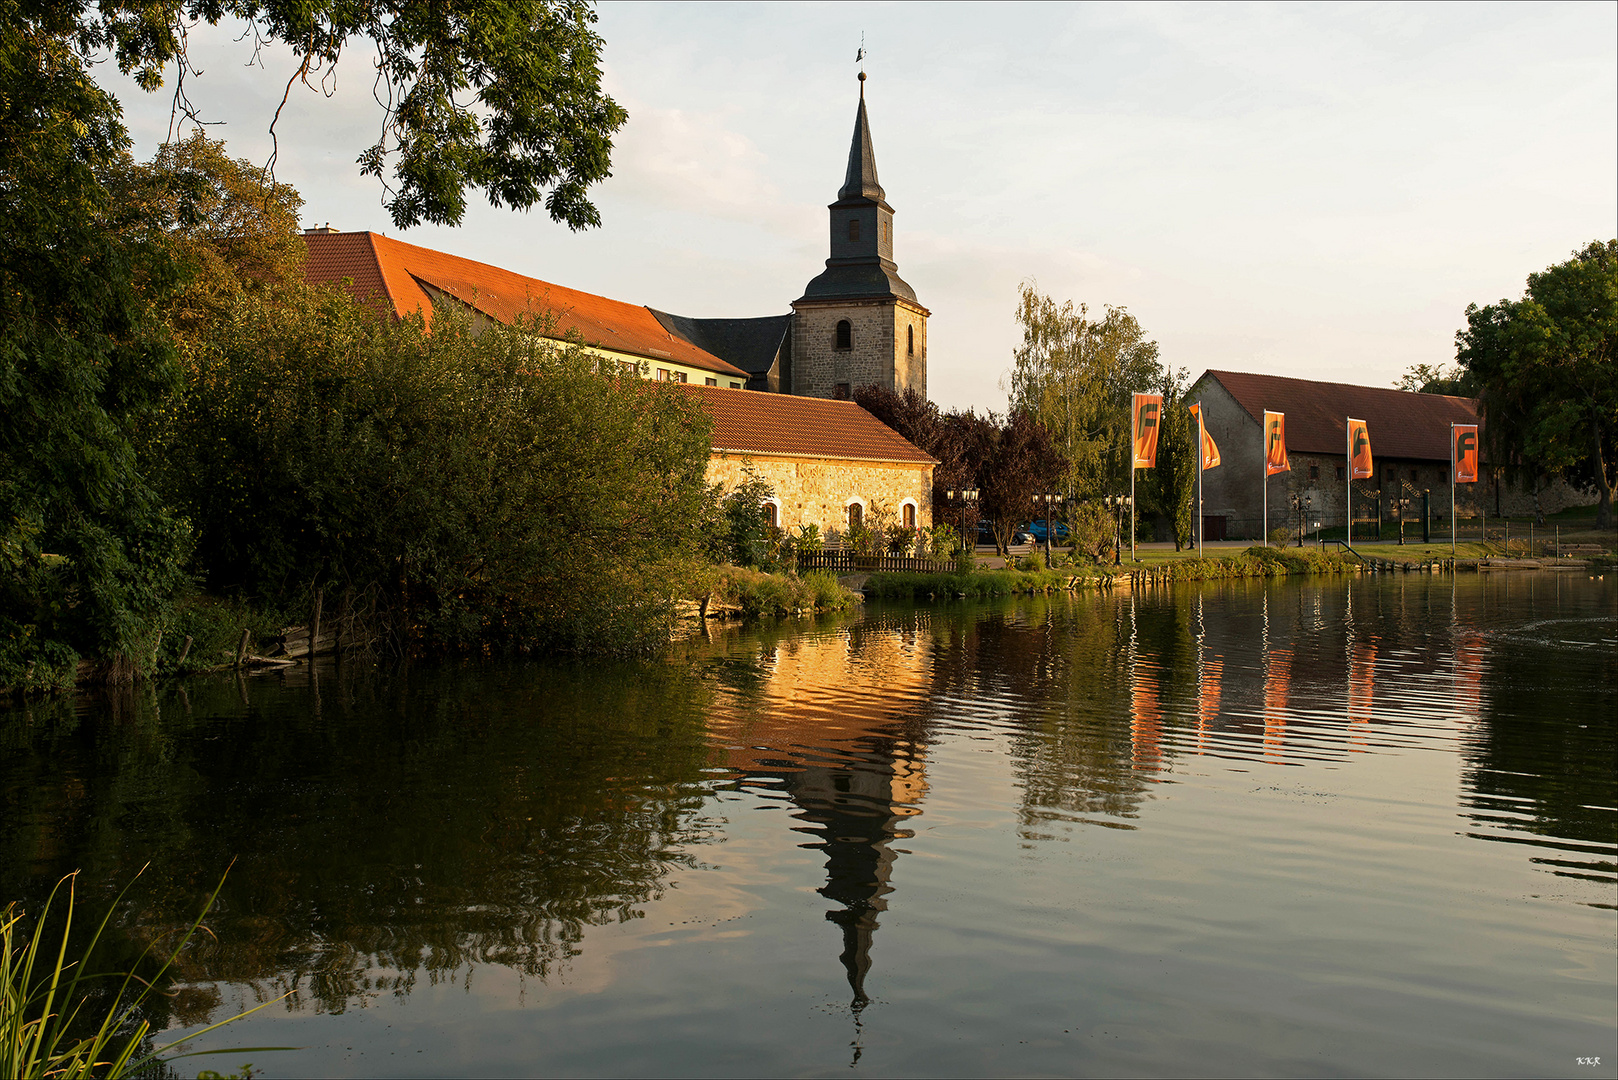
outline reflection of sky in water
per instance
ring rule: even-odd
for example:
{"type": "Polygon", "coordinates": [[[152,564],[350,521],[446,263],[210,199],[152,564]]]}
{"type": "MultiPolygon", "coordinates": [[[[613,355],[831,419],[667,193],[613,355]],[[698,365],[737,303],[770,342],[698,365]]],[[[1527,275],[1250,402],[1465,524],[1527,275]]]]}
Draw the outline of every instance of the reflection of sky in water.
{"type": "Polygon", "coordinates": [[[94,860],[97,824],[133,859],[160,847],[207,866],[227,848],[242,855],[219,944],[189,973],[265,989],[303,978],[304,1007],[247,1021],[246,1044],[297,1042],[309,1051],[253,1059],[274,1072],[767,1072],[839,1070],[969,1072],[1574,1072],[1574,1055],[1614,1054],[1615,733],[1618,717],[1618,616],[1613,585],[1537,575],[1517,579],[1397,577],[1342,583],[1219,583],[1196,589],[920,609],[875,608],[858,619],[714,630],[653,667],[515,667],[477,678],[425,671],[366,696],[329,677],[319,723],[308,722],[310,687],[250,686],[253,704],[181,731],[177,702],[164,698],[166,749],[106,775],[107,743],[159,728],[149,716],[104,735],[83,727],[59,757],[61,826],[31,823],[26,860],[37,876],[71,858],[94,860]],[[134,764],[154,783],[265,800],[260,816],[210,848],[201,818],[135,792],[134,764]],[[318,746],[258,786],[232,775],[217,745],[275,738],[279,729],[318,746]]]}

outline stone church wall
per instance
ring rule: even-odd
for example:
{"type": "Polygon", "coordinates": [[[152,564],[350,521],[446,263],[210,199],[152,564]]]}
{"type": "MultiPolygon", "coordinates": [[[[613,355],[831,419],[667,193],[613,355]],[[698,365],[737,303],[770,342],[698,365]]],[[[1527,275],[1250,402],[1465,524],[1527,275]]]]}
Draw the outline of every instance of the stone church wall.
{"type": "Polygon", "coordinates": [[[838,384],[846,384],[849,390],[874,383],[901,392],[911,387],[926,395],[926,316],[922,311],[891,298],[848,300],[826,305],[804,303],[796,309],[792,334],[791,392],[800,396],[836,398],[838,384]],[[836,349],[836,325],[845,318],[851,323],[851,349],[836,349]],[[913,352],[910,345],[912,330],[915,338],[913,352]]]}
{"type": "Polygon", "coordinates": [[[896,522],[903,519],[901,507],[907,502],[917,505],[916,523],[923,528],[932,525],[932,497],[933,466],[928,465],[730,454],[719,452],[710,457],[706,480],[731,490],[745,479],[745,469],[750,466],[775,492],[780,526],[794,530],[805,524],[816,524],[824,535],[830,527],[843,531],[847,529],[847,506],[859,502],[869,524],[872,503],[881,503],[896,522]]]}

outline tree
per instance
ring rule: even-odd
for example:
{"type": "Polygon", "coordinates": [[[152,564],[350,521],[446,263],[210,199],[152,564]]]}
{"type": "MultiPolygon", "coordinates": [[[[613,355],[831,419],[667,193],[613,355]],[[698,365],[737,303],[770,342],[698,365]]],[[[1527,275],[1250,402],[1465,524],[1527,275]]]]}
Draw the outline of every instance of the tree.
{"type": "Polygon", "coordinates": [[[1124,309],[1107,306],[1101,320],[1091,320],[1086,305],[1060,304],[1038,292],[1034,283],[1021,285],[1017,315],[1024,341],[1015,351],[1011,382],[1012,411],[1027,410],[1044,423],[1067,465],[1058,482],[1071,498],[1082,499],[1116,493],[1128,487],[1129,406],[1131,393],[1149,391],[1161,378],[1157,344],[1147,339],[1137,320],[1124,309]]]}
{"type": "Polygon", "coordinates": [[[1399,389],[1410,392],[1471,397],[1476,395],[1476,389],[1468,372],[1460,366],[1446,370],[1439,365],[1417,364],[1411,366],[1395,385],[1399,389]]]}
{"type": "Polygon", "coordinates": [[[168,295],[154,299],[185,357],[248,296],[302,284],[307,248],[301,236],[298,214],[304,200],[290,185],[274,182],[261,166],[229,156],[223,142],[211,140],[200,129],[186,139],[160,147],[151,162],[137,165],[129,161],[111,170],[105,179],[124,235],[166,248],[178,265],[178,286],[168,295]]]}
{"type": "Polygon", "coordinates": [[[1457,357],[1468,377],[1474,380],[1482,399],[1484,440],[1496,461],[1522,460],[1544,470],[1595,486],[1599,494],[1597,527],[1612,528],[1612,500],[1618,445],[1618,240],[1593,242],[1566,261],[1529,276],[1523,299],[1466,308],[1467,327],[1456,334],[1457,357]]]}
{"type": "Polygon", "coordinates": [[[123,235],[117,227],[119,213],[100,176],[125,160],[127,141],[116,103],[87,78],[68,23],[0,2],[0,391],[0,687],[26,689],[70,682],[79,655],[107,661],[111,679],[129,678],[149,648],[168,596],[178,584],[188,534],[183,524],[165,511],[140,471],[128,429],[161,404],[178,383],[173,347],[147,296],[165,296],[175,282],[173,263],[159,247],[123,235]]]}
{"type": "Polygon", "coordinates": [[[362,173],[391,176],[389,206],[396,224],[461,221],[467,188],[481,189],[494,204],[526,209],[542,201],[552,218],[577,230],[600,222],[587,188],[608,174],[612,135],[626,119],[623,110],[600,90],[599,49],[592,8],[579,0],[413,3],[372,0],[158,0],[142,4],[80,0],[0,0],[0,590],[0,688],[61,685],[80,654],[105,661],[113,678],[134,675],[181,575],[188,530],[164,509],[148,483],[129,433],[160,409],[179,383],[173,340],[158,314],[183,291],[168,240],[210,204],[206,190],[165,194],[174,228],[114,195],[119,176],[132,181],[119,105],[90,78],[93,65],[109,58],[147,92],[160,88],[167,65],[176,64],[176,102],[188,108],[186,30],[197,20],[245,19],[255,45],[284,41],[299,59],[293,81],[329,72],[351,40],[372,41],[385,121],[380,139],[361,159],[362,173]]]}
{"type": "Polygon", "coordinates": [[[1054,487],[1067,463],[1056,449],[1044,424],[1028,410],[1014,410],[1000,428],[992,451],[984,465],[981,483],[981,504],[984,515],[992,523],[997,547],[1002,555],[1009,555],[1009,544],[1015,529],[1034,517],[1033,496],[1054,487]]]}
{"type": "Polygon", "coordinates": [[[188,118],[198,118],[186,84],[200,76],[187,55],[187,29],[201,20],[213,25],[228,17],[246,23],[255,58],[263,44],[283,43],[297,60],[285,87],[316,81],[335,70],[352,43],[376,50],[364,65],[375,74],[375,96],[384,111],[379,138],[357,159],[363,173],[383,179],[392,220],[403,229],[422,222],[456,225],[464,218],[467,189],[482,190],[492,205],[526,209],[542,203],[552,219],[576,229],[600,225],[599,213],[588,197],[588,188],[609,176],[612,138],[628,114],[600,88],[601,37],[592,29],[597,15],[586,0],[513,0],[499,5],[473,0],[160,0],[135,5],[49,0],[27,5],[7,0],[0,8],[7,25],[55,41],[86,83],[88,62],[106,53],[147,92],[161,88],[168,66],[176,70],[176,105],[188,118]]]}
{"type": "Polygon", "coordinates": [[[1198,463],[1195,430],[1185,398],[1187,371],[1165,368],[1159,386],[1164,401],[1155,473],[1151,487],[1156,511],[1169,518],[1175,537],[1176,551],[1191,543],[1194,495],[1198,463]]]}

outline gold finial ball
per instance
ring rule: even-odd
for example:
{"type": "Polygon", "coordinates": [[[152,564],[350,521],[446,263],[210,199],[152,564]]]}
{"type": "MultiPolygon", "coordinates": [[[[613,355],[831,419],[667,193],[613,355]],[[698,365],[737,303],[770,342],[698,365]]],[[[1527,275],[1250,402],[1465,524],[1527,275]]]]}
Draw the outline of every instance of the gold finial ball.
{"type": "Polygon", "coordinates": [[[863,83],[867,78],[865,71],[858,72],[858,80],[863,83]]]}

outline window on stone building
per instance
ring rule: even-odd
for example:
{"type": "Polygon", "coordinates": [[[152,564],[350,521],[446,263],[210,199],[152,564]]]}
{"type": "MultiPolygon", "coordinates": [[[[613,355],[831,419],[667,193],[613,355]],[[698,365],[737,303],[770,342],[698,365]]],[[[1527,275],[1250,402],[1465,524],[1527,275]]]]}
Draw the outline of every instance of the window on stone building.
{"type": "Polygon", "coordinates": [[[779,527],[778,507],[773,503],[765,503],[763,508],[766,521],[770,527],[779,527]]]}
{"type": "Polygon", "coordinates": [[[848,226],[848,238],[850,242],[858,242],[860,238],[860,227],[859,219],[850,219],[848,226]]]}
{"type": "Polygon", "coordinates": [[[914,355],[914,326],[907,326],[907,355],[914,355]]]}
{"type": "Polygon", "coordinates": [[[1335,479],[1340,481],[1345,478],[1345,466],[1340,465],[1335,468],[1335,479]]]}
{"type": "Polygon", "coordinates": [[[835,348],[839,350],[850,350],[852,346],[852,332],[851,323],[847,320],[841,320],[836,324],[835,333],[835,348]]]}
{"type": "Polygon", "coordinates": [[[907,503],[903,508],[903,524],[906,529],[916,529],[916,505],[907,503]]]}
{"type": "Polygon", "coordinates": [[[717,378],[711,377],[707,377],[705,380],[705,385],[717,387],[718,383],[717,378]]]}
{"type": "Polygon", "coordinates": [[[851,396],[850,389],[850,384],[846,382],[835,383],[833,397],[837,400],[849,400],[851,396]]]}
{"type": "Polygon", "coordinates": [[[859,502],[853,502],[848,505],[847,510],[848,527],[852,530],[861,526],[863,518],[863,508],[859,502]]]}
{"type": "Polygon", "coordinates": [[[1414,484],[1418,483],[1418,469],[1411,469],[1409,472],[1409,478],[1411,483],[1414,484]]]}
{"type": "Polygon", "coordinates": [[[882,226],[883,241],[891,246],[891,223],[884,223],[882,226]]]}
{"type": "Polygon", "coordinates": [[[1317,481],[1319,478],[1319,465],[1310,465],[1309,468],[1308,478],[1312,481],[1317,481]]]}

